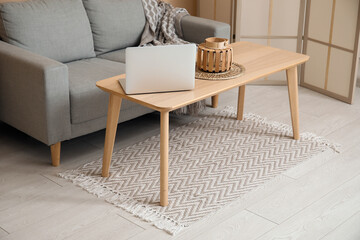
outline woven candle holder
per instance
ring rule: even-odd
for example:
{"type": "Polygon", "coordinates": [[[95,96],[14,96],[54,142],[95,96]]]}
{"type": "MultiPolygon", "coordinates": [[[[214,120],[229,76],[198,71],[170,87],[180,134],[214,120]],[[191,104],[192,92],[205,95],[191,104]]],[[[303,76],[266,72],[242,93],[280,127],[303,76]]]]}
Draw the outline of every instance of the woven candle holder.
{"type": "Polygon", "coordinates": [[[225,72],[231,69],[233,58],[233,49],[229,44],[227,39],[221,38],[212,37],[206,39],[204,43],[203,43],[198,46],[197,59],[197,68],[204,71],[209,72],[216,72],[214,73],[225,72]]]}

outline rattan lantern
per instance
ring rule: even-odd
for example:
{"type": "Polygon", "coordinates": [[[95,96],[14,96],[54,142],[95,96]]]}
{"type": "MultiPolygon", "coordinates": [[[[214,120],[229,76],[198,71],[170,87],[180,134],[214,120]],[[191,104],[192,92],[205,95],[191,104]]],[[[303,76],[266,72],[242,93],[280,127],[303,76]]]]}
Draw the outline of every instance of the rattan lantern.
{"type": "Polygon", "coordinates": [[[204,44],[203,43],[198,46],[197,59],[197,68],[204,71],[209,72],[216,72],[214,73],[225,72],[231,69],[233,58],[233,49],[229,44],[228,39],[222,38],[211,37],[206,39],[204,44]]]}

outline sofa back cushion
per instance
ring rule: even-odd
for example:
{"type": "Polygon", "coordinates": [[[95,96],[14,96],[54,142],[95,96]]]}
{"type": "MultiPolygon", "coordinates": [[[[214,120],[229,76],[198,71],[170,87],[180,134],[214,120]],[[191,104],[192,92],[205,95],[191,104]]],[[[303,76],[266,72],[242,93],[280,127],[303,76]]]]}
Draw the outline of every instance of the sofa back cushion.
{"type": "Polygon", "coordinates": [[[95,49],[97,55],[115,50],[121,49],[126,47],[139,45],[145,24],[145,18],[143,6],[141,0],[83,0],[90,22],[93,34],[95,49]]]}
{"type": "Polygon", "coordinates": [[[94,47],[90,24],[85,10],[81,0],[30,0],[22,2],[11,2],[0,4],[0,37],[5,41],[9,43],[50,58],[62,62],[68,62],[79,59],[95,57],[94,47]]]}

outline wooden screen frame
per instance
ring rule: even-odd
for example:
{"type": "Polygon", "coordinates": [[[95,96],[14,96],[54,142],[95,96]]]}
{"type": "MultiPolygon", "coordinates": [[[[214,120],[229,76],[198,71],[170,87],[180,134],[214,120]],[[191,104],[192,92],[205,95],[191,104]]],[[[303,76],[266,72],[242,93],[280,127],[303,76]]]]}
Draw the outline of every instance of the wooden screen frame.
{"type": "MultiPolygon", "coordinates": [[[[301,68],[300,82],[300,86],[310,89],[342,101],[347,103],[352,104],[353,100],[354,92],[356,88],[356,75],[358,67],[358,57],[359,45],[360,23],[360,0],[359,0],[358,13],[357,23],[355,37],[354,46],[353,50],[348,49],[332,44],[332,42],[328,43],[321,41],[315,39],[309,38],[309,24],[311,0],[307,0],[306,8],[305,27],[303,46],[303,53],[306,54],[307,52],[307,46],[309,40],[316,43],[319,43],[328,47],[329,48],[335,48],[344,51],[349,52],[353,54],[353,63],[351,73],[351,77],[350,81],[348,97],[343,96],[325,89],[314,86],[305,82],[305,69],[306,67],[304,63],[301,68]]],[[[327,61],[326,76],[328,73],[329,69],[328,65],[331,57],[328,53],[327,61]]],[[[334,15],[332,13],[331,20],[330,32],[332,32],[334,15]]],[[[333,0],[333,5],[335,4],[336,0],[333,0]]]]}

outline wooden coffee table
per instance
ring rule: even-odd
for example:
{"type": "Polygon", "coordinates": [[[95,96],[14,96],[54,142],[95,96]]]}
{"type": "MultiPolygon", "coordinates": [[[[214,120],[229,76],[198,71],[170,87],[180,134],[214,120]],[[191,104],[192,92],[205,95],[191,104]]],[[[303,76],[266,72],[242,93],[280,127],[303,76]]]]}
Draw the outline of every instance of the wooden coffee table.
{"type": "Polygon", "coordinates": [[[219,81],[195,80],[195,89],[189,91],[132,95],[125,94],[118,80],[126,75],[120,75],[96,82],[96,86],[110,94],[103,159],[102,176],[109,177],[109,169],[111,160],[122,99],[126,99],[160,112],[160,206],[168,206],[168,166],[169,122],[169,112],[174,110],[207,98],[212,97],[213,103],[213,107],[217,105],[217,94],[239,86],[237,114],[237,120],[242,120],[243,116],[245,88],[245,85],[259,78],[281,71],[286,70],[293,132],[293,139],[299,139],[298,89],[298,85],[297,66],[307,61],[309,57],[305,55],[247,42],[239,42],[232,44],[234,51],[234,61],[244,66],[246,70],[245,74],[238,78],[230,80],[219,81]]]}

